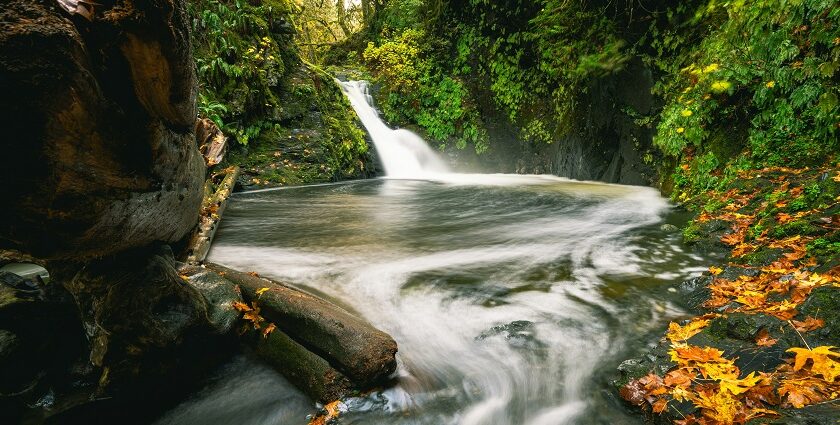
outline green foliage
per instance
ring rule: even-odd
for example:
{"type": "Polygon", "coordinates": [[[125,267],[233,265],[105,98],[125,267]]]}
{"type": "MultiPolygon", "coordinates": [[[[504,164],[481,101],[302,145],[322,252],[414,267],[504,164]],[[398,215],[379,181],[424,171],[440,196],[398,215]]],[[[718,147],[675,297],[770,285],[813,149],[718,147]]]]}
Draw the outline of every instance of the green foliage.
{"type": "Polygon", "coordinates": [[[668,73],[657,88],[666,101],[654,142],[668,155],[678,155],[688,146],[706,149],[713,129],[737,126],[740,119],[748,128],[746,147],[755,166],[802,166],[819,164],[838,150],[838,123],[840,112],[836,99],[839,87],[834,75],[840,64],[840,45],[837,41],[840,25],[840,11],[833,0],[804,0],[800,1],[768,0],[748,3],[741,1],[722,3],[710,2],[698,8],[692,19],[694,26],[708,25],[713,28],[698,44],[671,34],[652,43],[658,50],[658,57],[651,62],[668,73]]]}
{"type": "Polygon", "coordinates": [[[198,100],[199,111],[213,120],[228,135],[244,146],[274,126],[266,117],[278,114],[283,110],[275,93],[290,68],[297,65],[298,60],[288,35],[272,33],[270,22],[282,21],[289,12],[291,6],[283,0],[265,1],[259,6],[253,6],[245,1],[201,0],[189,3],[192,19],[192,32],[198,77],[201,84],[198,100]]]}
{"type": "Polygon", "coordinates": [[[197,0],[190,3],[193,43],[199,82],[198,108],[200,114],[213,120],[225,134],[237,142],[239,147],[231,152],[231,161],[243,165],[255,181],[287,184],[334,180],[364,175],[367,145],[350,106],[331,76],[301,60],[288,24],[297,8],[286,0],[264,0],[260,2],[249,2],[242,0],[197,0]],[[290,133],[290,126],[298,130],[290,133]]]}
{"type": "Polygon", "coordinates": [[[421,126],[432,139],[441,142],[453,141],[456,148],[463,149],[470,143],[478,153],[486,150],[486,135],[479,123],[478,113],[469,103],[469,92],[460,79],[440,74],[441,70],[429,59],[423,56],[422,45],[427,42],[424,31],[417,29],[406,29],[395,38],[384,41],[379,46],[369,43],[363,54],[369,69],[377,76],[376,81],[383,85],[384,91],[380,105],[386,119],[393,122],[413,122],[421,126]]]}
{"type": "Polygon", "coordinates": [[[577,3],[558,0],[494,2],[487,0],[470,0],[455,2],[401,0],[392,2],[383,14],[395,17],[393,11],[399,10],[401,19],[389,19],[364,52],[365,61],[378,83],[383,87],[380,104],[387,119],[402,123],[415,123],[425,129],[429,136],[440,142],[452,142],[459,148],[471,143],[479,153],[487,149],[486,132],[476,105],[473,83],[490,89],[493,101],[520,130],[522,139],[537,143],[550,143],[571,126],[578,96],[586,90],[586,81],[621,70],[628,57],[623,40],[615,36],[614,23],[603,14],[601,9],[577,3]],[[546,109],[548,114],[535,112],[546,109]]]}

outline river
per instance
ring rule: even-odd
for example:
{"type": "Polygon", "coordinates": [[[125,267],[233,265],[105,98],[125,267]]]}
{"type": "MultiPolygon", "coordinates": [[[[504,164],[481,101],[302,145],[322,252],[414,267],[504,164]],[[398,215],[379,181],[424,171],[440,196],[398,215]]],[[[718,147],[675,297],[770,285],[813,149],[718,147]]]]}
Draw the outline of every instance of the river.
{"type": "MultiPolygon", "coordinates": [[[[493,425],[642,424],[617,398],[613,383],[617,365],[655,343],[668,321],[681,316],[673,286],[703,270],[706,260],[682,246],[676,226],[687,220],[652,188],[574,181],[552,176],[456,174],[417,136],[404,130],[391,130],[379,119],[363,84],[352,82],[342,84],[354,108],[370,133],[387,172],[387,178],[333,184],[265,190],[235,195],[229,205],[208,260],[294,284],[343,305],[393,336],[399,346],[397,376],[393,387],[343,401],[339,424],[493,425]]],[[[159,424],[305,424],[316,407],[274,371],[243,354],[217,372],[196,395],[165,415],[159,424]]]]}

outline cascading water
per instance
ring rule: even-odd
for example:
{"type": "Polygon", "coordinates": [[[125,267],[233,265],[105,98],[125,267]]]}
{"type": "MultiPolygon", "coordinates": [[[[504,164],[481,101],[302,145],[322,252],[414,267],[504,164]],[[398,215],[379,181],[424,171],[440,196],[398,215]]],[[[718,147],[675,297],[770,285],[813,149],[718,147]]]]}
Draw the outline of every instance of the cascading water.
{"type": "Polygon", "coordinates": [[[384,167],[388,178],[420,179],[426,178],[450,171],[444,162],[427,144],[423,139],[409,130],[401,129],[391,129],[382,121],[373,105],[373,100],[366,81],[339,82],[345,94],[365,127],[369,133],[384,167]]]}

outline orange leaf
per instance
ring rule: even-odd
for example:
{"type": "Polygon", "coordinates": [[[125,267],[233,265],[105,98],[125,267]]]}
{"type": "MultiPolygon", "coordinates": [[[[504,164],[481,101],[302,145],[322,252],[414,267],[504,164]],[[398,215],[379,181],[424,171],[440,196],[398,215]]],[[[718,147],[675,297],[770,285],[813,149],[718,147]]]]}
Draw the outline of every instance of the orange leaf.
{"type": "Polygon", "coordinates": [[[271,323],[263,329],[262,334],[264,338],[266,338],[276,329],[276,325],[273,323],[271,323]]]}
{"type": "Polygon", "coordinates": [[[247,312],[252,310],[252,308],[248,305],[242,302],[236,301],[231,305],[235,308],[235,309],[241,312],[247,312]]]}

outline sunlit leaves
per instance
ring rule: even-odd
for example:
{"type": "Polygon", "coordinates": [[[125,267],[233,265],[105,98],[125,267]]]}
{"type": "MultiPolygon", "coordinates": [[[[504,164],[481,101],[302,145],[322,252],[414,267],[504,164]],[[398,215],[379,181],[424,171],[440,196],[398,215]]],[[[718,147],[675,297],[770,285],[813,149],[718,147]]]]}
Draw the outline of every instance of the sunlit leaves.
{"type": "Polygon", "coordinates": [[[794,366],[793,367],[794,371],[798,371],[805,367],[806,363],[811,362],[810,370],[816,375],[821,375],[827,382],[833,382],[840,374],[840,353],[831,350],[835,347],[829,346],[815,347],[813,350],[805,348],[792,348],[787,350],[796,354],[794,366]]]}
{"type": "Polygon", "coordinates": [[[699,332],[709,324],[709,320],[700,319],[696,319],[683,326],[676,323],[670,323],[667,338],[674,342],[683,341],[688,339],[699,332]]]}

